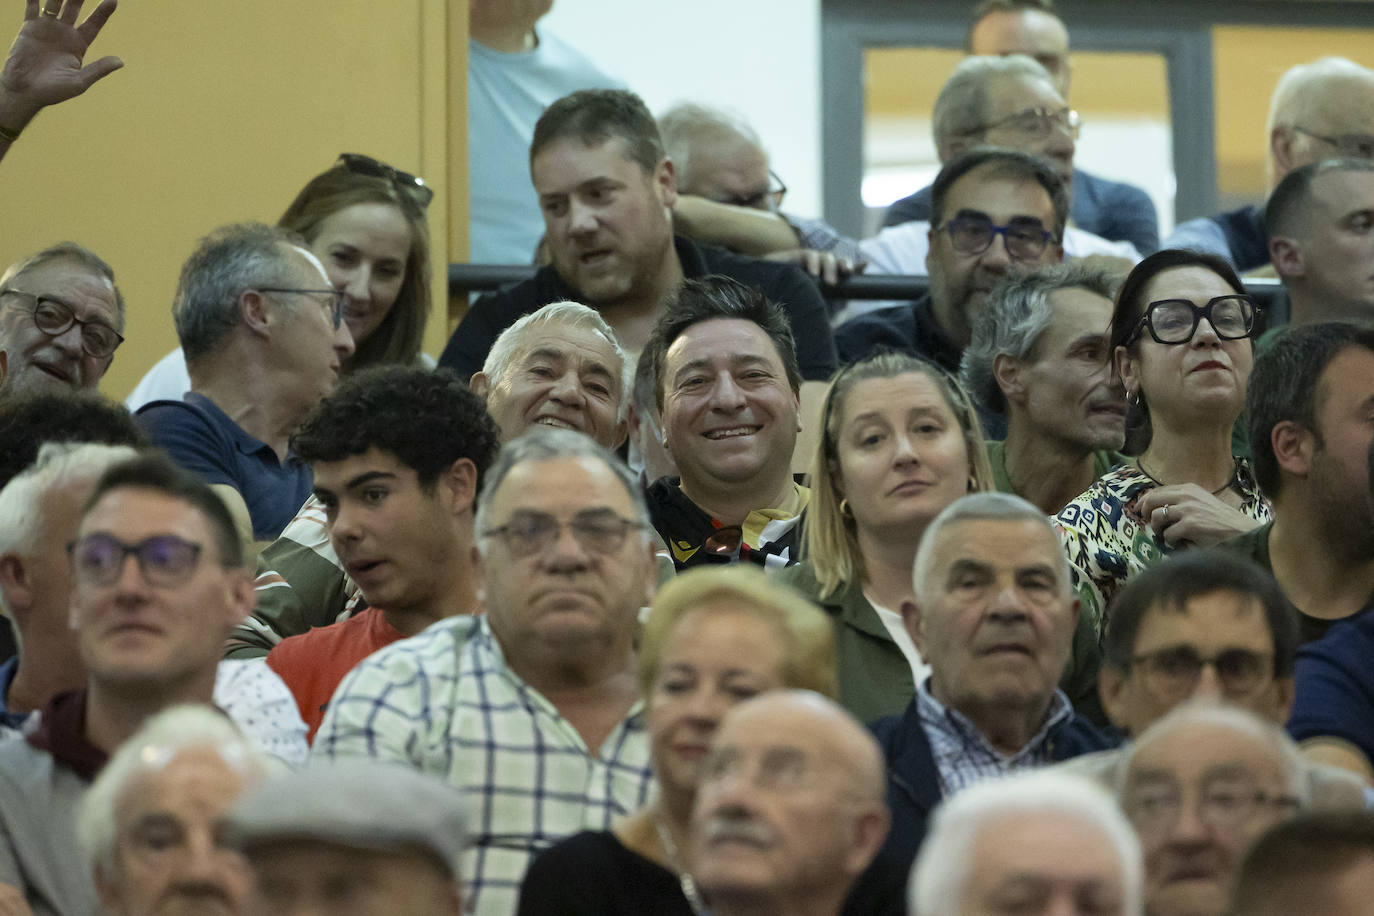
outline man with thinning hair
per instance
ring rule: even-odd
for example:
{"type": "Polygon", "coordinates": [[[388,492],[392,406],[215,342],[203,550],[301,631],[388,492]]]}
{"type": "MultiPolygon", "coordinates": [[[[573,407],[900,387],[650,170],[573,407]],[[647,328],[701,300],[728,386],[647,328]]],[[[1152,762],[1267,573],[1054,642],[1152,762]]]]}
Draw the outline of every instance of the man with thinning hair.
{"type": "Polygon", "coordinates": [[[522,877],[535,853],[582,829],[609,829],[612,819],[645,804],[650,789],[649,744],[635,678],[635,644],[639,609],[649,602],[657,576],[648,515],[636,477],[611,453],[578,432],[538,427],[505,445],[481,492],[475,523],[484,576],[485,614],[448,618],[367,658],[342,681],[330,704],[312,750],[317,758],[372,757],[438,775],[467,793],[481,831],[464,861],[476,914],[513,913],[522,877]]]}
{"type": "Polygon", "coordinates": [[[288,232],[260,224],[248,223],[225,227],[206,237],[183,266],[172,313],[193,385],[182,401],[155,401],[141,407],[136,416],[154,443],[165,448],[174,460],[212,485],[237,518],[245,542],[274,540],[301,507],[310,491],[310,470],[289,451],[289,437],[320,400],[334,389],[343,361],[354,351],[354,343],[342,316],[342,294],[333,288],[319,260],[288,232]]]}
{"type": "Polygon", "coordinates": [[[1100,269],[1072,264],[1047,268],[1020,278],[1008,278],[990,293],[986,308],[974,321],[972,339],[961,360],[961,382],[984,409],[1006,417],[1006,440],[987,443],[998,490],[1018,494],[1051,516],[1124,458],[1116,454],[1125,442],[1125,393],[1111,360],[1109,331],[1118,278],[1100,269]]]}
{"type": "MultiPolygon", "coordinates": [[[[1267,127],[1267,168],[1271,190],[1293,169],[1333,157],[1374,158],[1374,70],[1340,57],[1325,57],[1291,68],[1281,76],[1272,94],[1267,127]]],[[[1238,209],[1180,223],[1163,243],[1165,248],[1186,248],[1214,253],[1226,258],[1241,273],[1269,264],[1271,256],[1262,208],[1249,204],[1238,209]]]]}

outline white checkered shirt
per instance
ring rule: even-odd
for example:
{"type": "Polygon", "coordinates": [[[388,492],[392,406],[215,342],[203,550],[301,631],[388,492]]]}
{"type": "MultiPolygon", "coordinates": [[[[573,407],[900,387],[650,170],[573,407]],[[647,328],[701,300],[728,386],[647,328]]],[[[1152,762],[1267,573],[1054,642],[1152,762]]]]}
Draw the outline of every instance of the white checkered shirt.
{"type": "Polygon", "coordinates": [[[462,789],[470,812],[471,846],[462,865],[469,906],[475,913],[508,916],[516,911],[520,881],[534,855],[561,839],[581,830],[609,830],[614,819],[644,806],[650,793],[649,742],[640,701],[593,755],[577,732],[549,701],[510,670],[484,616],[442,620],[415,637],[392,644],[364,660],[340,683],[317,735],[312,753],[320,757],[361,756],[406,763],[462,789]]]}
{"type": "Polygon", "coordinates": [[[995,749],[970,720],[957,711],[946,707],[932,696],[928,677],[918,688],[916,695],[918,716],[928,738],[939,775],[943,799],[983,779],[1044,765],[1050,762],[1049,731],[1074,714],[1065,694],[1056,688],[1041,729],[1014,755],[1006,755],[995,749]]]}

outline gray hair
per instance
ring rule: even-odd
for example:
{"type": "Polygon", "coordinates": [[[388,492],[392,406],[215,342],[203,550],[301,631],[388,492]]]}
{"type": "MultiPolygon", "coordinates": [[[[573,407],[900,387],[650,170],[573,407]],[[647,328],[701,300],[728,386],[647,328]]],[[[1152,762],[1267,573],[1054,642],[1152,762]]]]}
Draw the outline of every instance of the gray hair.
{"type": "Polygon", "coordinates": [[[690,194],[692,151],[696,144],[734,140],[762,149],[760,138],[750,125],[740,118],[722,110],[694,103],[679,103],[660,115],[657,120],[660,134],[667,155],[674,165],[678,189],[690,194]]]}
{"type": "MultiPolygon", "coordinates": [[[[925,602],[933,583],[929,582],[931,567],[936,549],[945,529],[952,525],[968,521],[1031,522],[1043,527],[1055,544],[1059,544],[1059,536],[1050,519],[1040,509],[1019,496],[996,491],[969,494],[959,498],[944,509],[930,522],[923,533],[918,546],[913,567],[914,591],[918,601],[925,602]]],[[[1055,550],[1062,590],[1067,596],[1071,590],[1068,562],[1062,550],[1055,550]]]]}
{"type": "Polygon", "coordinates": [[[584,434],[575,431],[536,425],[503,446],[494,465],[487,471],[486,480],[478,499],[474,523],[477,549],[485,556],[489,544],[488,523],[491,502],[506,477],[517,465],[566,458],[592,458],[604,463],[626,489],[633,505],[633,520],[642,525],[641,534],[647,545],[652,528],[645,498],[637,477],[614,453],[584,434]]]}
{"type": "Polygon", "coordinates": [[[109,281],[113,290],[116,308],[115,329],[122,333],[124,329],[126,308],[123,296],[115,282],[115,275],[111,266],[93,252],[78,243],[67,241],[53,245],[12,264],[0,277],[0,289],[8,289],[11,283],[24,275],[49,263],[64,260],[72,261],[97,276],[109,281]]]}
{"type": "Polygon", "coordinates": [[[12,479],[0,492],[0,554],[13,553],[28,555],[36,547],[43,520],[42,502],[45,495],[54,489],[67,489],[83,481],[93,482],[110,467],[136,457],[139,452],[131,446],[73,442],[50,442],[42,445],[34,463],[12,479]]]}
{"type": "MultiPolygon", "coordinates": [[[[220,228],[204,238],[183,266],[173,305],[174,325],[189,365],[215,349],[239,323],[239,297],[247,290],[257,286],[287,285],[291,282],[290,247],[306,248],[303,240],[289,231],[259,223],[241,223],[220,228]]],[[[282,299],[284,309],[295,308],[290,300],[282,299]]]]}
{"type": "Polygon", "coordinates": [[[213,750],[230,767],[253,780],[267,776],[272,765],[223,713],[205,705],[185,704],[165,709],[145,722],[138,731],[120,746],[83,797],[77,812],[76,831],[78,845],[88,863],[99,869],[113,870],[116,866],[117,822],[118,807],[131,782],[141,773],[159,770],[173,762],[181,752],[193,749],[213,750]]]}
{"type": "Polygon", "coordinates": [[[927,836],[914,865],[907,888],[911,916],[954,916],[962,910],[972,864],[971,858],[978,840],[1003,822],[1019,816],[1056,815],[1094,827],[1108,839],[1121,868],[1125,914],[1138,916],[1143,910],[1143,863],[1139,840],[1117,803],[1102,787],[1085,777],[1050,769],[985,780],[958,793],[936,807],[927,836]]]}
{"type": "Polygon", "coordinates": [[[1113,779],[1119,796],[1124,789],[1131,765],[1142,750],[1179,728],[1199,724],[1215,729],[1226,729],[1258,740],[1272,748],[1282,762],[1286,782],[1285,791],[1297,799],[1302,810],[1310,806],[1312,795],[1311,785],[1303,757],[1297,745],[1280,726],[1246,709],[1204,697],[1186,700],[1147,728],[1130,745],[1117,764],[1113,779]]]}
{"type": "Polygon", "coordinates": [[[971,56],[961,61],[942,88],[935,102],[932,114],[933,133],[937,151],[943,162],[949,144],[956,138],[981,133],[986,124],[989,87],[994,80],[1044,81],[1052,90],[1055,83],[1048,71],[1033,58],[1023,54],[1003,56],[971,56]]]}
{"type": "Polygon", "coordinates": [[[1294,66],[1281,76],[1272,95],[1266,127],[1266,137],[1277,127],[1291,127],[1302,122],[1310,122],[1320,110],[1334,84],[1364,83],[1368,87],[1374,87],[1374,71],[1345,58],[1334,56],[1327,56],[1308,63],[1294,66]]]}
{"type": "Polygon", "coordinates": [[[970,345],[964,350],[960,370],[960,379],[967,391],[987,408],[1003,415],[1009,408],[994,374],[994,360],[1003,353],[1020,362],[1027,361],[1039,338],[1052,322],[1055,314],[1049,298],[1053,292],[1063,289],[1082,289],[1113,301],[1123,278],[1112,272],[1074,262],[1044,268],[1021,277],[1010,276],[999,283],[989,295],[985,308],[974,320],[970,345]]]}
{"type": "Polygon", "coordinates": [[[542,328],[556,324],[585,329],[603,337],[612,349],[620,363],[620,398],[617,420],[622,421],[626,418],[631,397],[635,367],[633,362],[620,344],[614,331],[596,309],[574,301],[559,301],[544,306],[518,319],[506,328],[494,341],[483,364],[482,371],[493,387],[511,370],[516,354],[529,346],[526,340],[527,333],[535,334],[542,328]]]}

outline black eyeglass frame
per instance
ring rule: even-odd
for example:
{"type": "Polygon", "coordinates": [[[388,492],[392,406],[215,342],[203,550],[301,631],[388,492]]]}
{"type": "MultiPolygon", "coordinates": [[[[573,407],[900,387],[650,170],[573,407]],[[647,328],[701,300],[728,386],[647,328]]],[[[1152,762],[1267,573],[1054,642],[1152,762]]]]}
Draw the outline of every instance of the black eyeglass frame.
{"type": "MultiPolygon", "coordinates": [[[[104,587],[116,583],[122,574],[129,555],[136,558],[141,576],[150,586],[172,588],[188,582],[198,568],[204,545],[170,534],[153,535],[133,544],[129,544],[107,533],[95,532],[67,543],[67,551],[75,573],[80,577],[84,575],[91,584],[104,587]],[[119,558],[107,573],[99,577],[90,577],[88,573],[82,573],[77,554],[82,544],[96,539],[112,545],[121,552],[119,558]],[[164,568],[153,575],[149,574],[150,566],[145,552],[154,546],[170,544],[187,553],[179,566],[170,576],[164,568]]],[[[232,564],[221,563],[227,568],[232,564]]]]}
{"type": "Polygon", "coordinates": [[[421,177],[405,172],[369,156],[355,153],[340,153],[337,163],[349,171],[359,174],[388,179],[402,192],[415,201],[422,209],[426,209],[433,200],[434,191],[421,177]]]}
{"type": "Polygon", "coordinates": [[[330,313],[333,329],[337,330],[343,322],[343,310],[346,296],[342,290],[332,289],[253,287],[257,292],[264,293],[311,295],[330,295],[334,301],[330,313]]]}
{"type": "MultiPolygon", "coordinates": [[[[997,235],[1001,235],[1009,257],[1018,261],[1030,261],[1041,256],[1051,242],[1056,240],[1053,232],[1044,228],[1038,219],[1019,224],[997,225],[988,216],[957,215],[947,220],[938,228],[948,234],[951,245],[958,253],[966,255],[980,255],[987,251],[995,243],[997,235]],[[957,224],[966,224],[975,222],[986,226],[988,233],[986,243],[977,248],[962,248],[955,241],[957,224]],[[1031,253],[1013,253],[1010,233],[1014,230],[1028,232],[1035,229],[1042,234],[1038,249],[1031,253]]],[[[1022,246],[1019,239],[1016,247],[1022,246]]]]}
{"type": "Polygon", "coordinates": [[[1316,133],[1295,124],[1292,129],[1298,132],[1328,144],[1340,151],[1344,156],[1360,159],[1374,159],[1374,134],[1355,133],[1330,136],[1316,133]]]}
{"type": "Polygon", "coordinates": [[[109,359],[125,340],[121,334],[103,321],[84,320],[77,317],[73,308],[64,302],[49,296],[30,293],[15,289],[2,289],[0,296],[11,295],[28,297],[34,301],[29,311],[30,317],[36,327],[50,338],[56,338],[64,334],[74,326],[78,326],[82,329],[81,333],[83,354],[95,359],[109,359]],[[38,311],[44,303],[58,307],[66,312],[68,319],[55,329],[46,328],[38,321],[38,311]],[[105,352],[93,352],[88,344],[91,339],[86,332],[87,327],[102,329],[115,337],[115,343],[105,352]]]}
{"type": "Polygon", "coordinates": [[[1238,292],[1212,298],[1201,308],[1189,300],[1176,298],[1160,300],[1149,303],[1124,345],[1129,346],[1139,339],[1143,330],[1148,330],[1152,339],[1159,344],[1167,346],[1185,345],[1191,342],[1196,334],[1201,322],[1205,318],[1220,340],[1240,340],[1252,337],[1263,309],[1251,296],[1238,292]],[[1167,305],[1187,305],[1193,312],[1193,322],[1187,336],[1179,340],[1163,340],[1154,327],[1153,314],[1158,308],[1167,305]],[[1245,332],[1238,335],[1229,335],[1222,332],[1213,319],[1213,309],[1216,304],[1225,300],[1239,300],[1249,305],[1251,310],[1245,332]]]}
{"type": "Polygon", "coordinates": [[[1276,673],[1274,653],[1236,647],[1228,648],[1206,657],[1188,645],[1167,647],[1132,656],[1130,660],[1132,668],[1140,668],[1145,676],[1178,682],[1170,685],[1172,693],[1190,694],[1197,684],[1205,667],[1211,665],[1229,696],[1248,696],[1268,680],[1272,681],[1276,673]],[[1187,676],[1177,677],[1162,670],[1166,661],[1187,659],[1192,670],[1187,676]],[[1232,664],[1238,659],[1259,664],[1252,684],[1236,680],[1244,674],[1232,664]]]}

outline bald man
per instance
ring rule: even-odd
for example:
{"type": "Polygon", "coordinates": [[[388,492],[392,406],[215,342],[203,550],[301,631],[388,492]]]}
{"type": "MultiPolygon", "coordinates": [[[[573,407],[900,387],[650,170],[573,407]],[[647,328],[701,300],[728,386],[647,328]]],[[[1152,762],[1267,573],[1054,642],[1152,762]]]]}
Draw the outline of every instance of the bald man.
{"type": "Polygon", "coordinates": [[[715,916],[742,914],[788,914],[792,916],[838,916],[852,886],[880,849],[891,819],[884,800],[885,768],[880,748],[858,721],[834,702],[807,691],[773,691],[736,706],[723,720],[702,774],[692,821],[692,872],[715,916]]]}

